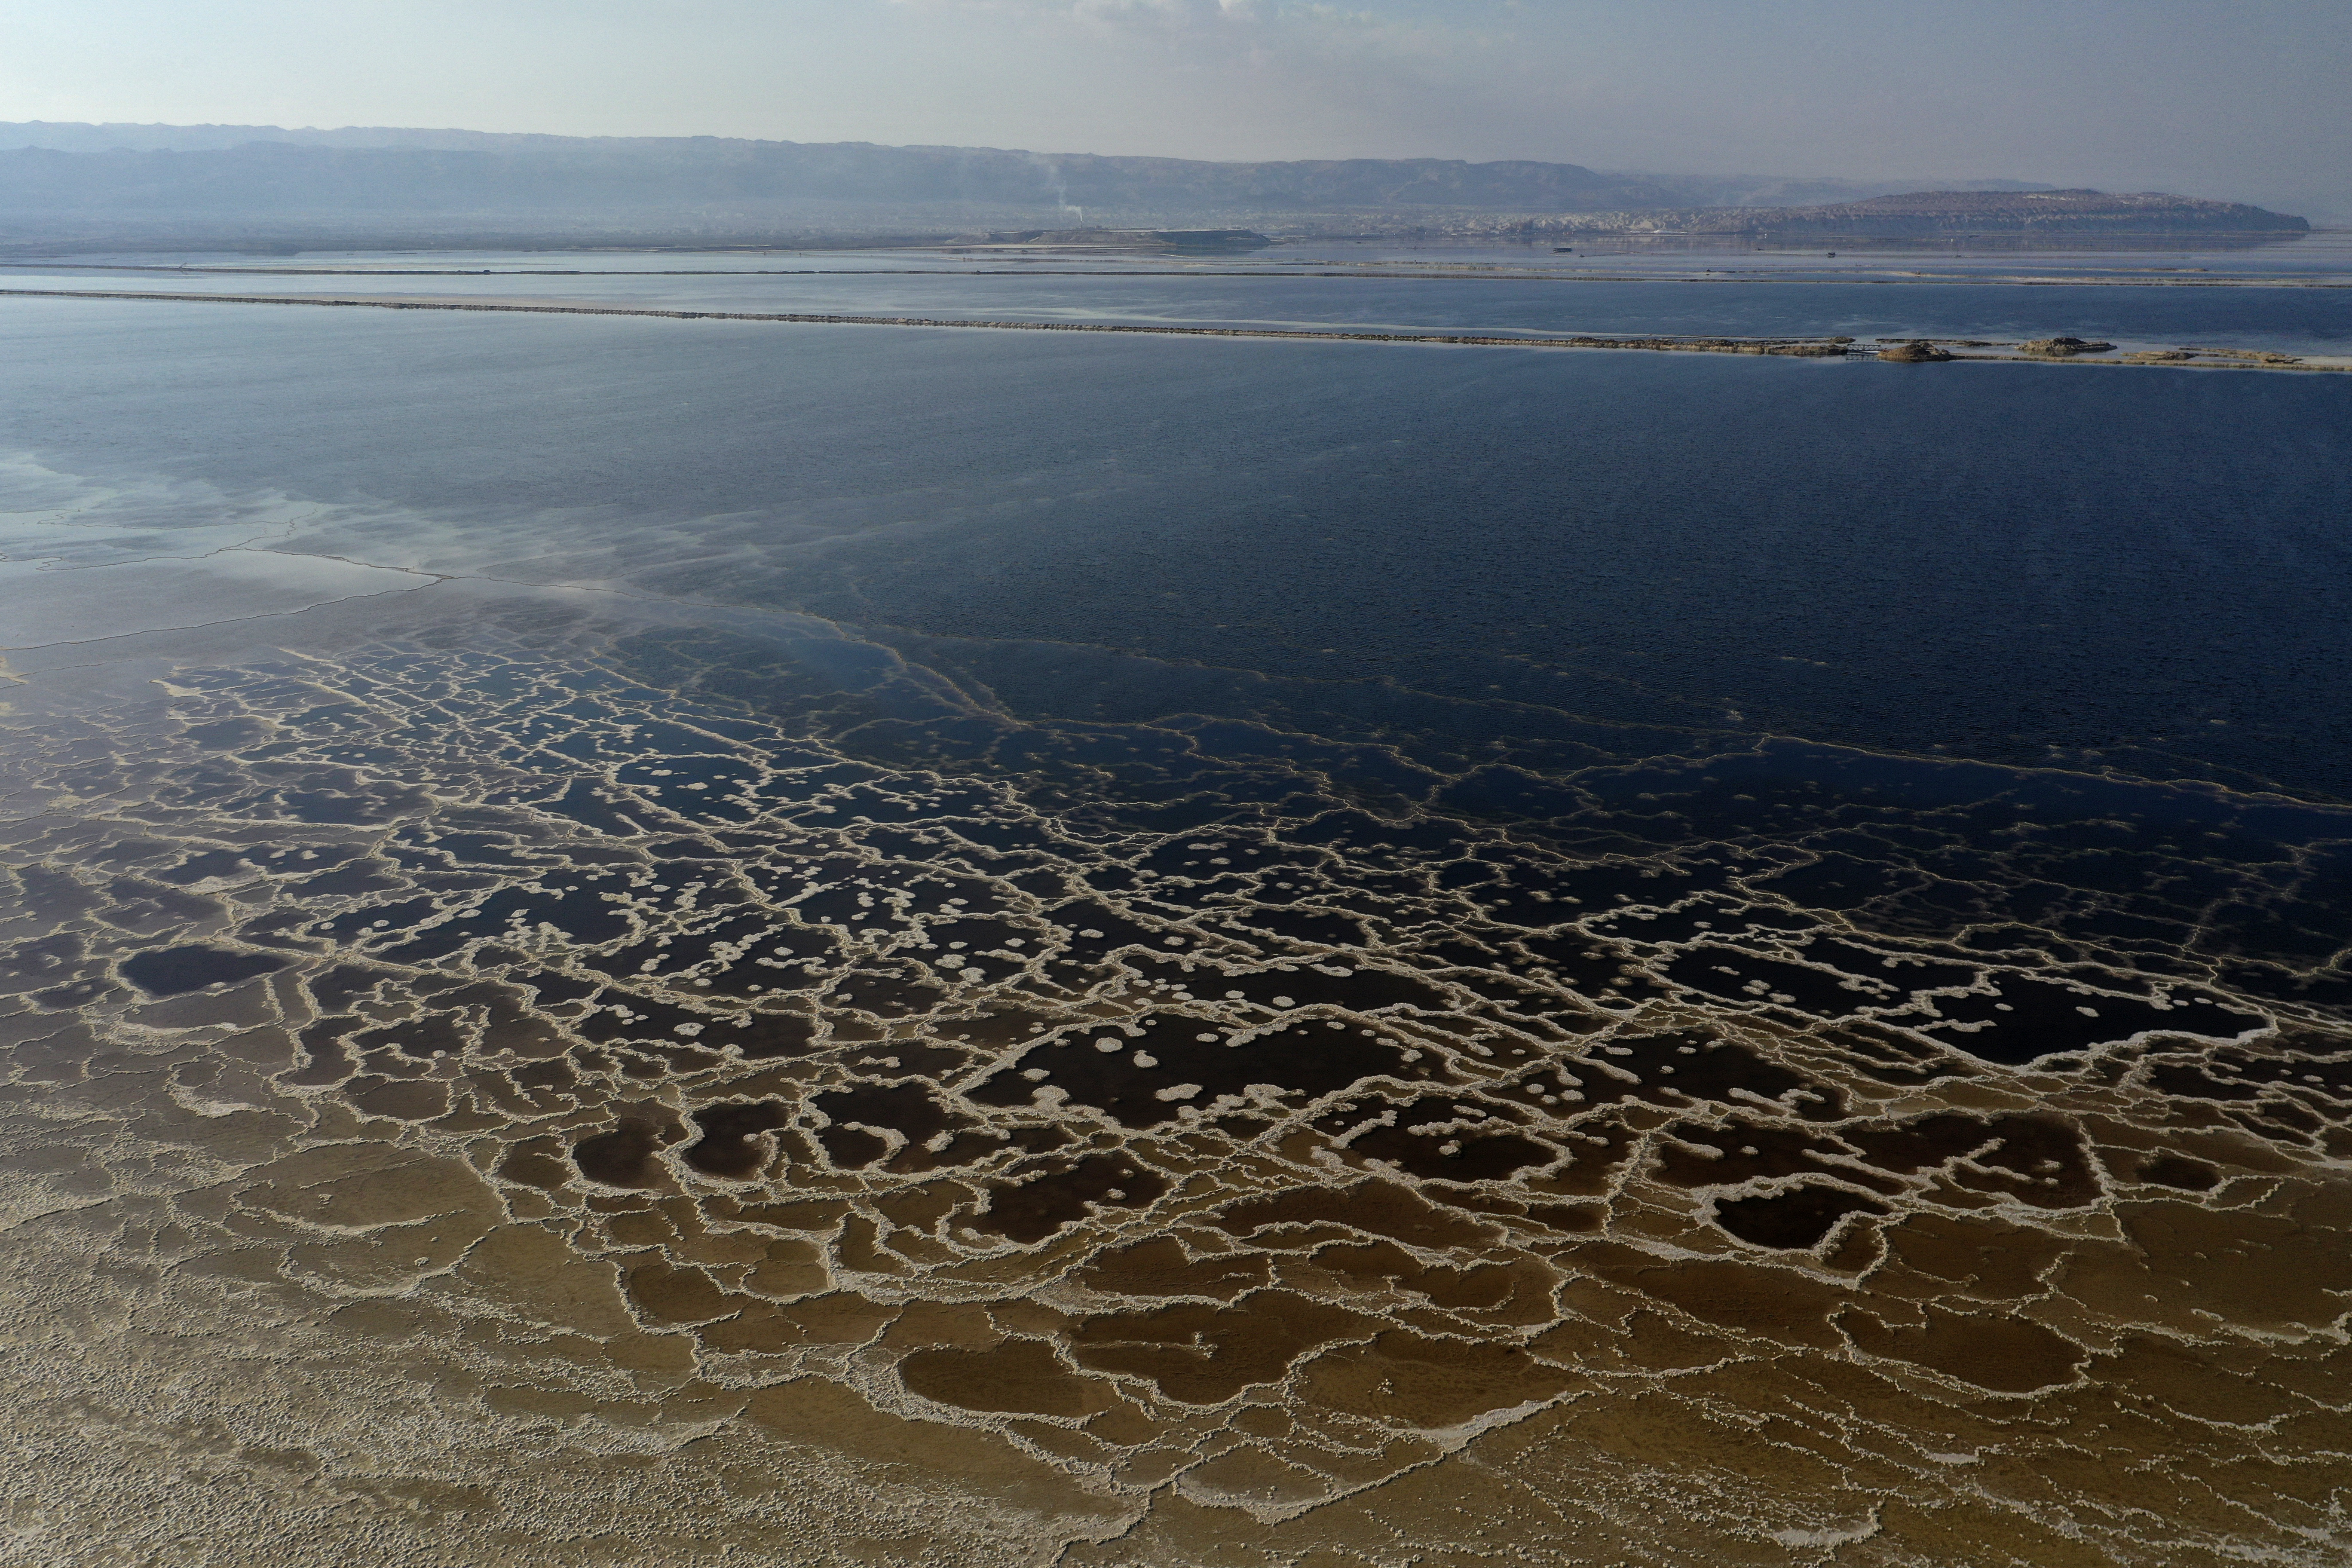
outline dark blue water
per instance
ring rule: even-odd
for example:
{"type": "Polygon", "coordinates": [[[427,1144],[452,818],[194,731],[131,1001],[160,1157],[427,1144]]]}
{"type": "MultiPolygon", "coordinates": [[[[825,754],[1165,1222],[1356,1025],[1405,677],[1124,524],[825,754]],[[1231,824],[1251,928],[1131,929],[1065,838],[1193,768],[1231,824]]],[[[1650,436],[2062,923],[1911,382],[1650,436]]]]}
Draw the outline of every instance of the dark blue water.
{"type": "Polygon", "coordinates": [[[1297,700],[1392,710],[1399,743],[1459,752],[1431,696],[1538,731],[1558,716],[2234,781],[2330,799],[2352,793],[2352,731],[2340,697],[2352,668],[2350,384],[2252,374],[2107,374],[1999,365],[1907,369],[1737,360],[1229,342],[976,340],[947,333],[653,321],[364,316],[47,303],[12,312],[7,439],[82,473],[156,473],[429,518],[340,540],[335,552],[542,580],[610,580],[692,597],[808,611],[891,638],[962,638],[959,661],[1024,710],[1144,718],[1164,704],[1128,656],[1297,682],[1297,700]],[[1060,649],[1055,680],[1035,675],[1026,648],[1060,649]]]}

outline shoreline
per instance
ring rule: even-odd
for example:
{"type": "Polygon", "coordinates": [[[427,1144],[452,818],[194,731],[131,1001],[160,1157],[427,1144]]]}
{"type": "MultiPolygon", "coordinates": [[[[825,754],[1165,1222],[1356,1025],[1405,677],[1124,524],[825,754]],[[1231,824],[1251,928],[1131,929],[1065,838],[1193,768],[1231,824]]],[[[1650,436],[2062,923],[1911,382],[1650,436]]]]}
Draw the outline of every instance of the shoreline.
{"type": "MultiPolygon", "coordinates": [[[[1583,334],[1536,337],[1468,333],[1334,331],[940,318],[823,313],[719,311],[604,305],[324,296],[249,295],[115,290],[0,289],[0,298],[20,298],[430,310],[465,312],[615,316],[694,321],[728,321],[788,324],[1072,332],[1453,346],[1704,353],[1800,358],[1877,359],[1877,350],[1855,348],[1852,339],[1796,337],[1749,339],[1583,334]]],[[[2048,364],[2102,363],[2160,370],[2234,369],[2323,374],[2352,372],[2352,361],[2340,364],[2169,362],[2082,356],[2057,357],[1964,354],[1942,363],[1970,361],[2048,364]]]]}
{"type": "Polygon", "coordinates": [[[2028,288],[2254,289],[2352,289],[2352,280],[2273,277],[2157,278],[2118,275],[1981,277],[1959,273],[1931,276],[1887,276],[1878,269],[1823,277],[1816,270],[1709,268],[1691,277],[1660,273],[1512,270],[1495,263],[1384,263],[1324,262],[1251,268],[1131,268],[1024,267],[630,268],[520,268],[295,266],[190,263],[72,262],[0,259],[0,273],[73,270],[246,276],[449,277],[874,277],[1346,278],[1444,281],[1523,281],[1553,283],[1656,282],[1967,286],[2028,288]]]}

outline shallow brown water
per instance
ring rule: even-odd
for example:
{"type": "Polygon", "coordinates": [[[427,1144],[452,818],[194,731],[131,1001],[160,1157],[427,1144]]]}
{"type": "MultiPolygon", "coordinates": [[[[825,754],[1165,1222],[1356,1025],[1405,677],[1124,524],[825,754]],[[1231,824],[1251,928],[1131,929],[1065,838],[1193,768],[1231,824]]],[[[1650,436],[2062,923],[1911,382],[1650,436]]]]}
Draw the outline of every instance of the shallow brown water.
{"type": "MultiPolygon", "coordinates": [[[[1500,826],[1381,814],[1257,781],[1213,829],[1155,831],[1114,810],[1156,772],[1171,793],[1210,787],[1181,730],[1029,729],[965,714],[887,721],[887,694],[758,706],[713,695],[744,670],[698,637],[536,628],[453,647],[428,638],[173,667],[135,700],[49,676],[16,689],[5,1112],[18,1464],[57,1479],[12,1505],[25,1549],[93,1562],[305,1560],[362,1539],[382,1561],[1211,1563],[2198,1563],[2336,1560],[2343,1539],[2347,1041],[2304,1004],[2248,999],[2210,963],[2051,939],[1990,918],[1930,937],[1891,850],[1857,888],[1832,849],[1889,810],[1793,781],[1783,830],[1662,853],[1633,831],[1661,791],[1627,802],[1616,852],[1572,854],[1500,826]]],[[[2260,803],[2175,792],[2194,824],[2025,824],[2030,795],[2089,781],[1944,767],[1947,806],[1903,813],[1913,856],[1974,841],[1986,908],[2127,827],[2171,870],[2135,895],[2143,916],[2200,875],[2200,843],[2254,832],[2260,803]]],[[[1773,773],[1753,752],[1685,763],[1679,809],[1773,773]]]]}

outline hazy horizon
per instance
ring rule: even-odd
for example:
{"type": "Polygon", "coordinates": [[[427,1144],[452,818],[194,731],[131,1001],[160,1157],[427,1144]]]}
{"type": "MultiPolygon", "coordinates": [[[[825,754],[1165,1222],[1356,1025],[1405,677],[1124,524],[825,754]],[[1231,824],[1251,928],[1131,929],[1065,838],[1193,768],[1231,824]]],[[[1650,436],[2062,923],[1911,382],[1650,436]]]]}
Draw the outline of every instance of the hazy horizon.
{"type": "Polygon", "coordinates": [[[442,129],[586,136],[713,136],[1239,161],[1354,158],[1526,159],[1646,174],[1948,183],[2003,180],[2239,200],[2330,219],[2352,216],[2352,123],[2335,108],[2347,55],[2340,10],[2284,0],[2228,8],[2163,0],[2123,9],[2098,4],[1869,6],[1853,0],[1802,0],[1765,10],[1689,1],[1626,12],[1581,2],[1537,7],[1513,0],[1385,0],[1348,7],[1276,0],[691,0],[653,17],[608,3],[550,11],[523,0],[420,0],[389,14],[321,14],[287,0],[227,0],[197,34],[155,0],[92,6],[26,0],[0,29],[0,86],[16,119],[89,123],[442,129]]]}

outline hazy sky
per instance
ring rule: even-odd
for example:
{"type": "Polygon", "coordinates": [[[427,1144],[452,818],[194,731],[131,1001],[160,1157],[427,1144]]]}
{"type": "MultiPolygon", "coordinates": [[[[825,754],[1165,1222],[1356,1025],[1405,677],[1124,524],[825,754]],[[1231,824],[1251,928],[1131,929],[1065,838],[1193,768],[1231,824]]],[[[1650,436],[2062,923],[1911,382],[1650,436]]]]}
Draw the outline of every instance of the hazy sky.
{"type": "Polygon", "coordinates": [[[0,119],[457,127],[590,134],[687,134],[968,144],[1219,158],[1379,156],[1527,157],[1663,172],[2016,178],[2249,199],[2352,216],[2352,0],[12,0],[0,10],[0,119]]]}

